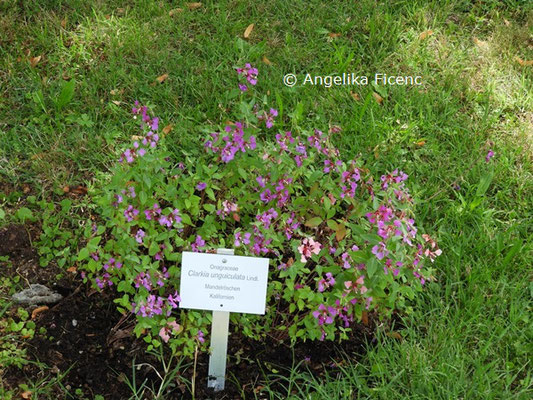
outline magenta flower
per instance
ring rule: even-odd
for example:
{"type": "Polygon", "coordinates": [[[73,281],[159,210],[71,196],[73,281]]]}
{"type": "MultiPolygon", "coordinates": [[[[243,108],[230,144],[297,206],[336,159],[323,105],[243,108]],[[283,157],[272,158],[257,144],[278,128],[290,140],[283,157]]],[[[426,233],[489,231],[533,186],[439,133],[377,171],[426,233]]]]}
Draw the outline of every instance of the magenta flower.
{"type": "Polygon", "coordinates": [[[492,149],[490,149],[487,154],[485,158],[485,160],[487,163],[490,162],[491,159],[494,155],[495,154],[492,149]]]}
{"type": "Polygon", "coordinates": [[[205,247],[205,242],[200,235],[197,235],[194,243],[191,244],[192,251],[194,252],[198,252],[201,250],[198,248],[202,247],[205,247]]]}
{"type": "Polygon", "coordinates": [[[205,341],[204,334],[202,330],[198,330],[197,335],[197,339],[200,343],[204,343],[205,341]]]}
{"type": "Polygon", "coordinates": [[[131,222],[139,213],[139,210],[135,209],[134,209],[132,205],[129,205],[125,211],[124,210],[124,215],[127,221],[127,222],[131,222]]]}

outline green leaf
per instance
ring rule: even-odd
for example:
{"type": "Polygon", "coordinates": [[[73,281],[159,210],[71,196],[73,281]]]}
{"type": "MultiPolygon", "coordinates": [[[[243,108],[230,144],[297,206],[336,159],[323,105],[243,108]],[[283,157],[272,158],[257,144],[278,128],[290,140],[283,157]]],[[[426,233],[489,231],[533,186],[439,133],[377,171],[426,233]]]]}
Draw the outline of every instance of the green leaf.
{"type": "Polygon", "coordinates": [[[5,217],[5,213],[3,209],[1,207],[0,210],[0,220],[4,219],[5,217]]]}
{"type": "Polygon", "coordinates": [[[80,261],[88,258],[89,256],[89,249],[85,247],[85,248],[82,249],[78,255],[77,260],[78,261],[80,261]]]}
{"type": "Polygon", "coordinates": [[[367,263],[366,266],[368,277],[371,278],[377,270],[378,266],[378,260],[374,257],[372,256],[367,263]]]}
{"type": "Polygon", "coordinates": [[[148,198],[147,194],[143,191],[142,190],[139,194],[139,198],[141,205],[145,205],[146,203],[148,198]]]}
{"type": "Polygon", "coordinates": [[[25,207],[22,207],[15,213],[15,217],[21,221],[21,222],[25,222],[27,220],[31,220],[33,219],[33,215],[31,210],[25,207]]]}
{"type": "Polygon", "coordinates": [[[310,227],[315,227],[321,224],[322,220],[320,217],[316,217],[309,219],[305,224],[305,226],[310,227]]]}
{"type": "Polygon", "coordinates": [[[489,171],[481,177],[476,193],[476,197],[480,197],[484,195],[488,189],[493,179],[494,174],[493,171],[489,171]]]}
{"type": "Polygon", "coordinates": [[[73,79],[64,83],[61,91],[55,103],[56,106],[58,110],[60,110],[69,103],[72,99],[74,95],[75,86],[75,82],[73,79]]]}
{"type": "Polygon", "coordinates": [[[327,220],[326,222],[328,227],[333,230],[337,230],[337,222],[336,222],[333,220],[327,220]]]}
{"type": "Polygon", "coordinates": [[[216,209],[216,207],[212,204],[204,204],[203,206],[205,210],[211,213],[215,211],[216,209]]]}

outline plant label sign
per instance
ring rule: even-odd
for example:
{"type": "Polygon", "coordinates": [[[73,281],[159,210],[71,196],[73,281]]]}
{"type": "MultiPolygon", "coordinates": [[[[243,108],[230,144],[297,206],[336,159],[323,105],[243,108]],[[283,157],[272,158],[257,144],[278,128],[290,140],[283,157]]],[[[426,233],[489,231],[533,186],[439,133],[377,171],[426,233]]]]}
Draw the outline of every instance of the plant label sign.
{"type": "Polygon", "coordinates": [[[187,252],[182,252],[181,280],[180,285],[181,308],[256,314],[265,314],[265,309],[269,259],[265,258],[238,256],[223,254],[214,254],[187,252]]]}

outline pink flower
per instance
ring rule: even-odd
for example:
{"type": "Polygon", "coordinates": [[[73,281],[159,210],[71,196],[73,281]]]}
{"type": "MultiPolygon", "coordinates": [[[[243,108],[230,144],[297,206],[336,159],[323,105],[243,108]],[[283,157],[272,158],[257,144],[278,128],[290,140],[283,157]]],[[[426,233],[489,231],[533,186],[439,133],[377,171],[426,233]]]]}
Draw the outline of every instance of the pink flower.
{"type": "Polygon", "coordinates": [[[306,238],[302,240],[302,245],[298,247],[298,250],[302,256],[300,261],[306,263],[307,259],[307,258],[311,258],[312,254],[319,254],[320,250],[322,246],[319,242],[315,242],[312,238],[306,238]]]}
{"type": "Polygon", "coordinates": [[[485,160],[487,163],[490,162],[491,159],[494,155],[495,154],[492,149],[490,149],[487,154],[485,158],[485,160]]]}

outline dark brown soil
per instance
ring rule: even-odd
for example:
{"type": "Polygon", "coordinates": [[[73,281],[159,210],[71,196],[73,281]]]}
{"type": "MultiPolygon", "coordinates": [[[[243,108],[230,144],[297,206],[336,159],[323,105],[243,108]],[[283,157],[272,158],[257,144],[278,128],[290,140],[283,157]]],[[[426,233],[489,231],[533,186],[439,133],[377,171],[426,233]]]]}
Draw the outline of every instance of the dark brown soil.
{"type": "MultiPolygon", "coordinates": [[[[76,273],[72,274],[54,286],[54,278],[59,269],[39,267],[25,227],[11,226],[0,231],[0,254],[9,254],[11,261],[1,275],[21,274],[30,283],[42,283],[54,288],[66,296],[62,301],[39,314],[36,319],[36,333],[41,326],[46,328],[47,334],[37,335],[27,343],[28,358],[48,365],[48,370],[44,372],[35,365],[29,365],[20,370],[13,367],[8,370],[4,379],[8,387],[15,388],[27,379],[55,375],[70,370],[61,383],[70,391],[71,396],[66,396],[64,390],[57,388],[57,399],[81,397],[74,394],[75,389],[81,389],[85,397],[91,399],[97,394],[103,395],[105,399],[128,399],[132,393],[124,381],[124,376],[131,380],[133,364],[147,363],[161,371],[161,363],[145,351],[145,342],[133,336],[134,317],[121,315],[116,310],[111,294],[103,295],[82,284],[76,273]],[[49,269],[52,273],[42,274],[49,269]]],[[[261,389],[265,384],[264,374],[273,373],[286,374],[286,370],[303,360],[302,368],[307,368],[317,376],[324,374],[326,369],[331,375],[343,361],[335,349],[341,349],[349,356],[361,355],[364,350],[363,342],[372,340],[372,334],[375,324],[371,316],[369,324],[354,326],[351,338],[338,348],[331,342],[309,342],[297,344],[294,348],[273,339],[257,342],[234,332],[229,336],[226,389],[220,393],[214,394],[206,388],[209,354],[199,353],[196,368],[195,399],[241,399],[243,391],[247,398],[262,398],[261,389]]],[[[165,398],[170,399],[187,399],[192,398],[181,377],[192,381],[193,367],[191,363],[165,398]]],[[[145,365],[135,372],[138,386],[146,379],[149,387],[159,387],[159,380],[151,368],[145,365]]],[[[150,393],[146,391],[143,398],[151,399],[150,393]]]]}

